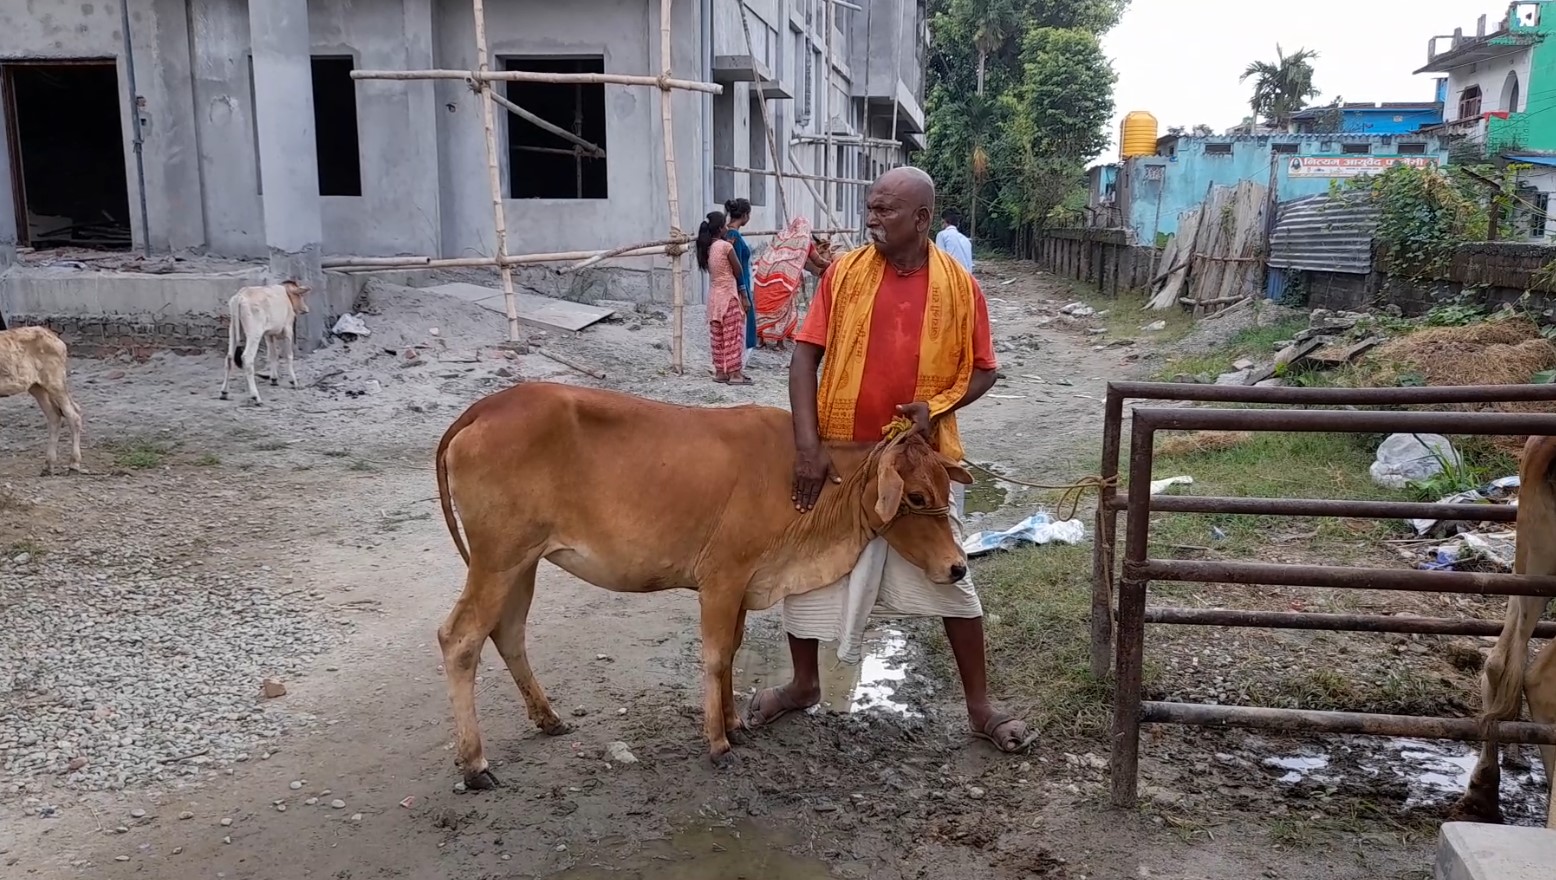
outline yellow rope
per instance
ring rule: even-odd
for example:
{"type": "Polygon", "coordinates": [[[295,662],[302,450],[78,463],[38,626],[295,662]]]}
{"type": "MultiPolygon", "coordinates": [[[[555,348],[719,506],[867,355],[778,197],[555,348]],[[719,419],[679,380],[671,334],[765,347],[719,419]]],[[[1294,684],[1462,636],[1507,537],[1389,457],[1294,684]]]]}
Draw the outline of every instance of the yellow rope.
{"type": "MultiPolygon", "coordinates": [[[[964,459],[963,464],[998,480],[1030,488],[1046,490],[1057,490],[1063,492],[1056,506],[1057,510],[1063,511],[1068,503],[1069,513],[1058,518],[1062,523],[1074,519],[1080,504],[1088,490],[1097,490],[1100,498],[1101,490],[1117,487],[1117,477],[1104,478],[1099,475],[1090,475],[1068,484],[1058,485],[1039,484],[1010,477],[964,459]]],[[[913,428],[912,419],[898,415],[881,431],[887,440],[895,439],[913,428]]]]}

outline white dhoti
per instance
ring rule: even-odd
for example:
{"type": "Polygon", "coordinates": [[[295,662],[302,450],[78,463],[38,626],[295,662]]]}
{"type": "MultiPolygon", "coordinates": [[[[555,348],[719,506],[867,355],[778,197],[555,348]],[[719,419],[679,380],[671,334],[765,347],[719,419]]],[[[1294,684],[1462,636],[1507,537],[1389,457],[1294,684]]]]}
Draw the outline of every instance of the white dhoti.
{"type": "MultiPolygon", "coordinates": [[[[984,612],[969,575],[955,584],[933,584],[926,573],[891,548],[884,537],[877,537],[867,545],[851,573],[830,586],[783,599],[783,622],[786,633],[797,638],[838,642],[837,657],[844,663],[860,662],[864,631],[868,621],[926,617],[953,618],[981,618],[984,612]]],[[[962,541],[965,486],[951,483],[950,525],[957,542],[962,541]]]]}

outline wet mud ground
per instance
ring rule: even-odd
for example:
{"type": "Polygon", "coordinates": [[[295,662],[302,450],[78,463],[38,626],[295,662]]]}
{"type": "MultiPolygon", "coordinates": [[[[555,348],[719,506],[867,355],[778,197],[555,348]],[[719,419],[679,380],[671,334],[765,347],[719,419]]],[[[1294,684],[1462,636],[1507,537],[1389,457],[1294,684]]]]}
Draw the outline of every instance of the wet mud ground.
{"type": "MultiPolygon", "coordinates": [[[[957,878],[1427,878],[1432,821],[1466,776],[1468,746],[1345,739],[1299,740],[1175,728],[1149,729],[1143,749],[1141,809],[1121,813],[1105,807],[1107,739],[1045,736],[1027,756],[1002,756],[968,736],[958,688],[925,655],[939,628],[916,624],[874,631],[865,663],[841,668],[824,649],[825,705],[747,738],[737,770],[714,772],[700,742],[695,603],[690,595],[616,596],[543,565],[529,631],[532,665],[573,732],[553,739],[535,732],[495,651],[484,654],[477,703],[500,790],[459,793],[435,630],[462,585],[462,567],[432,506],[431,445],[467,402],[521,378],[585,381],[541,357],[509,358],[481,348],[501,339],[501,319],[388,292],[371,305],[368,324],[410,338],[439,326],[432,364],[410,368],[364,344],[300,361],[299,372],[335,382],[271,391],[264,410],[214,400],[221,357],[160,357],[147,364],[77,361],[72,368],[88,422],[88,478],[36,478],[41,427],[29,401],[0,400],[0,485],[16,503],[0,512],[0,550],[26,546],[60,577],[115,578],[102,546],[147,546],[159,558],[200,558],[207,569],[238,573],[281,598],[308,597],[312,613],[348,620],[322,649],[296,659],[285,675],[286,697],[260,700],[257,679],[213,679],[211,687],[253,694],[255,718],[286,718],[279,734],[255,730],[242,761],[167,755],[174,776],[91,791],[65,775],[7,771],[0,778],[0,866],[7,877],[312,878],[957,878]],[[128,460],[127,448],[161,443],[154,466],[128,460]],[[637,762],[612,761],[612,744],[623,743],[637,762]]],[[[1139,375],[1141,349],[1109,347],[1056,315],[1073,294],[1064,284],[1018,263],[983,270],[1007,376],[995,398],[967,410],[963,429],[975,458],[1040,481],[1090,472],[1105,380],[1139,375]]],[[[663,373],[665,322],[649,313],[549,344],[608,368],[614,387],[684,403],[783,402],[783,358],[759,353],[752,369],[759,385],[742,391],[663,373]]],[[[737,674],[744,693],[785,678],[787,658],[775,612],[753,618],[737,674]]],[[[1030,494],[1013,484],[981,483],[970,496],[976,527],[1009,525],[1031,512],[1030,494]]],[[[0,565],[0,616],[16,613],[50,586],[38,560],[0,565]]],[[[169,661],[201,668],[202,658],[147,656],[114,673],[155,678],[169,661]]],[[[1,712],[26,716],[49,695],[13,693],[1,712]]],[[[1507,809],[1515,821],[1533,815],[1533,784],[1523,785],[1507,809]]],[[[18,645],[0,640],[0,660],[21,660],[18,645]]],[[[102,638],[137,621],[103,622],[102,638]]]]}

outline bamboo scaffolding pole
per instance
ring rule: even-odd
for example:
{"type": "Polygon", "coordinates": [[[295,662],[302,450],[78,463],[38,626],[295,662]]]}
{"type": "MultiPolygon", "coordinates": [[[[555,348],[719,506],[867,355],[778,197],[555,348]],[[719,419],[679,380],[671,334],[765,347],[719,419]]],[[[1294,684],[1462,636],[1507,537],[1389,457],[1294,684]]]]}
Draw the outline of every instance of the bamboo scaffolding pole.
{"type": "MultiPolygon", "coordinates": [[[[826,137],[821,172],[822,176],[829,179],[835,176],[833,172],[834,158],[832,107],[832,96],[834,81],[833,38],[835,19],[835,6],[828,2],[823,16],[824,36],[824,67],[825,73],[823,111],[824,133],[826,137]]],[[[829,217],[835,204],[834,197],[838,190],[831,182],[823,182],[822,191],[827,200],[829,217]]]]}
{"type": "MultiPolygon", "coordinates": [[[[662,72],[656,83],[660,89],[660,101],[670,238],[683,241],[685,237],[679,226],[680,220],[677,169],[675,156],[672,105],[672,0],[660,0],[660,57],[662,72]]],[[[670,249],[672,284],[672,371],[678,374],[684,373],[684,328],[685,270],[682,259],[685,246],[677,245],[670,249]]]]}
{"type": "Polygon", "coordinates": [[[577,251],[512,255],[501,260],[494,256],[451,258],[433,258],[422,256],[378,257],[346,257],[324,258],[321,268],[347,271],[354,270],[417,268],[435,269],[496,267],[503,263],[512,266],[532,265],[553,262],[571,262],[610,253],[617,257],[651,256],[667,253],[669,245],[665,244],[624,251],[577,251]]]}
{"type": "Polygon", "coordinates": [[[722,93],[722,85],[689,80],[667,79],[662,85],[660,77],[622,74],[566,73],[547,73],[528,71],[512,71],[427,69],[398,71],[386,70],[353,70],[350,78],[358,80],[401,80],[472,79],[485,82],[531,82],[561,84],[621,85],[688,90],[718,95],[722,93]]]}
{"type": "MultiPolygon", "coordinates": [[[[878,147],[897,148],[901,146],[900,141],[883,138],[877,138],[860,135],[834,135],[834,141],[838,144],[847,144],[878,147]]],[[[817,143],[825,141],[826,136],[798,133],[791,136],[792,141],[798,143],[817,143]]]]}
{"type": "Polygon", "coordinates": [[[791,177],[797,180],[806,180],[822,182],[834,182],[840,184],[868,184],[874,181],[852,178],[828,177],[817,175],[809,175],[790,172],[781,176],[778,172],[768,169],[754,168],[742,166],[715,164],[714,169],[720,170],[769,176],[791,177]]]}
{"type": "MultiPolygon", "coordinates": [[[[602,159],[606,158],[605,150],[581,137],[558,126],[521,107],[504,96],[492,92],[491,98],[511,113],[545,131],[570,142],[583,149],[592,157],[602,159]]],[[[471,87],[477,91],[481,90],[482,86],[471,79],[471,87]]],[[[547,148],[531,147],[516,147],[516,149],[525,149],[539,151],[547,148]]],[[[574,154],[573,150],[565,150],[567,154],[574,154]]]]}
{"type": "Polygon", "coordinates": [[[671,245],[678,242],[674,239],[663,240],[626,245],[618,248],[600,252],[571,266],[557,270],[560,275],[578,271],[610,258],[622,255],[629,252],[645,249],[656,249],[662,252],[671,245]]]}
{"type": "Polygon", "coordinates": [[[758,98],[758,102],[763,119],[767,142],[776,178],[779,207],[779,223],[788,223],[788,210],[782,170],[784,162],[778,148],[773,120],[768,107],[765,92],[760,83],[748,17],[748,11],[745,0],[733,0],[738,6],[748,56],[752,59],[753,86],[758,98]]]}
{"type": "MultiPolygon", "coordinates": [[[[494,219],[496,257],[501,279],[510,342],[516,350],[524,350],[525,344],[521,337],[511,267],[507,260],[507,229],[495,130],[495,114],[490,83],[483,82],[480,94],[490,192],[494,219]]],[[[489,71],[489,58],[483,0],[472,0],[475,30],[478,72],[483,74],[489,71]]]]}

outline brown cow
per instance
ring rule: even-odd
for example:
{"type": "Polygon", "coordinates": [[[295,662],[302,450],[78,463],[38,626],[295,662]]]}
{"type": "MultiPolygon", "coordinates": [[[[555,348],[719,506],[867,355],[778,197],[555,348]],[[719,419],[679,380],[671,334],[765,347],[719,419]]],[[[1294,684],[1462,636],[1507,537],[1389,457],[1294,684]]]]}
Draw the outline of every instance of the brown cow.
{"type": "Polygon", "coordinates": [[[58,472],[58,444],[62,420],[70,430],[72,447],[69,469],[79,473],[82,469],[80,440],[82,424],[81,413],[71,397],[68,387],[68,349],[62,338],[46,328],[29,326],[0,331],[0,398],[29,391],[43,412],[48,428],[48,441],[44,474],[49,475],[58,472]]]}
{"type": "MultiPolygon", "coordinates": [[[[1556,641],[1547,643],[1531,665],[1527,661],[1529,642],[1549,599],[1544,597],[1510,597],[1503,629],[1482,670],[1482,720],[1487,735],[1466,792],[1451,811],[1454,820],[1502,822],[1499,800],[1500,769],[1497,762],[1496,722],[1516,719],[1525,698],[1533,721],[1556,725],[1556,641]]],[[[1514,571],[1519,574],[1556,576],[1556,437],[1530,437],[1521,460],[1514,571]]],[[[1547,803],[1547,827],[1556,829],[1556,746],[1540,746],[1548,787],[1553,788],[1547,803]]]]}
{"type": "Polygon", "coordinates": [[[616,592],[645,593],[682,587],[700,592],[705,728],[711,758],[720,768],[732,762],[728,734],[744,726],[734,704],[732,666],[748,611],[768,608],[786,596],[829,585],[848,573],[866,544],[879,534],[939,583],[954,583],[966,573],[966,560],[947,519],[951,479],[970,484],[971,475],[916,436],[868,447],[855,444],[830,448],[841,483],[828,486],[813,511],[799,514],[790,498],[795,454],[790,413],[772,407],[694,408],[651,401],[616,392],[547,383],[526,383],[479,400],[454,421],[439,443],[436,462],[440,498],[450,532],[469,568],[464,591],[438,632],[454,713],[459,765],[470,788],[495,786],[483,752],[474,703],[474,673],[486,638],[491,637],[522,693],[532,722],[550,736],[568,732],[531,670],[525,650],[525,627],[540,560],[546,559],[584,581],[616,592]]]}

